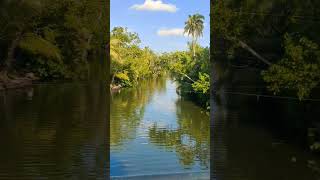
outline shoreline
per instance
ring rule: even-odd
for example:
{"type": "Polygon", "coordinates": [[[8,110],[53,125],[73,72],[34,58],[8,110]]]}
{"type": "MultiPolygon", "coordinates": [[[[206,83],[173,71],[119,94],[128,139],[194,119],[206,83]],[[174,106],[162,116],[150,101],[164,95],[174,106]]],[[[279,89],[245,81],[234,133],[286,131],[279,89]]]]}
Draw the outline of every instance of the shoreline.
{"type": "Polygon", "coordinates": [[[120,85],[110,84],[110,90],[112,93],[116,92],[120,92],[123,87],[120,85]]]}
{"type": "Polygon", "coordinates": [[[0,78],[0,91],[2,91],[12,89],[17,89],[26,87],[31,86],[37,81],[40,79],[32,74],[34,73],[28,73],[24,76],[16,76],[16,77],[5,80],[1,80],[0,78]]]}

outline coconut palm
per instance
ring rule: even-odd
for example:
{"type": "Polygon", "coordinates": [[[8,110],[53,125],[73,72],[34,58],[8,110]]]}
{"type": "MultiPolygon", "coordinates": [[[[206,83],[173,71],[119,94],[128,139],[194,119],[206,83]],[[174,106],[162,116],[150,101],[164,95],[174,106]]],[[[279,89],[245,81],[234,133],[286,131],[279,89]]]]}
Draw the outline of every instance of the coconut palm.
{"type": "Polygon", "coordinates": [[[196,13],[198,14],[190,15],[187,21],[185,22],[184,33],[185,33],[192,37],[193,56],[195,56],[195,46],[197,41],[199,37],[203,35],[204,23],[204,19],[205,19],[203,15],[196,13]]]}

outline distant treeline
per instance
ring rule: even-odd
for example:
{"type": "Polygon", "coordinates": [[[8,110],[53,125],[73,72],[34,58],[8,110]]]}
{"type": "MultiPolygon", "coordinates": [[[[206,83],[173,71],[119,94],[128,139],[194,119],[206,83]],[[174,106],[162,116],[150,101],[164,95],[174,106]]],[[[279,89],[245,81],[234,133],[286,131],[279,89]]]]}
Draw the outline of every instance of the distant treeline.
{"type": "Polygon", "coordinates": [[[143,48],[139,47],[140,43],[140,39],[137,33],[129,32],[125,27],[115,27],[111,32],[110,48],[111,60],[111,85],[125,87],[138,85],[139,80],[152,77],[157,77],[165,74],[169,74],[179,83],[179,92],[183,96],[191,98],[203,106],[209,107],[209,90],[210,86],[209,67],[209,48],[204,48],[196,44],[189,43],[189,49],[185,51],[178,51],[167,53],[157,54],[147,47],[143,48]]]}

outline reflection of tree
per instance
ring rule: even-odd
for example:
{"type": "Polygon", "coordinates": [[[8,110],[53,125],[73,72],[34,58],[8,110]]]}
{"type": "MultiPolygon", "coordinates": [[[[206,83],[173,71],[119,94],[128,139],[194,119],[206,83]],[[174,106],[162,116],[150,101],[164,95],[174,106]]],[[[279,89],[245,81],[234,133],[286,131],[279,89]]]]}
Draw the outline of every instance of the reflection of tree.
{"type": "Polygon", "coordinates": [[[160,79],[155,80],[154,79],[141,81],[135,88],[131,89],[126,89],[117,94],[113,94],[111,102],[111,114],[110,143],[111,147],[117,145],[121,145],[124,141],[135,137],[136,129],[140,122],[144,114],[145,105],[150,101],[153,94],[157,92],[163,92],[166,88],[166,83],[165,79],[160,79]]]}
{"type": "Polygon", "coordinates": [[[200,109],[193,104],[186,101],[179,100],[176,102],[177,108],[177,121],[179,125],[177,129],[166,129],[158,127],[156,123],[149,129],[149,133],[150,141],[155,144],[159,146],[164,147],[169,150],[175,150],[179,157],[180,163],[187,168],[192,166],[196,162],[194,161],[199,161],[202,168],[208,168],[210,159],[209,155],[210,145],[210,128],[209,117],[203,113],[202,114],[200,109]]]}
{"type": "Polygon", "coordinates": [[[22,90],[9,91],[0,98],[0,114],[4,115],[0,120],[0,142],[2,142],[0,157],[1,164],[0,169],[1,174],[8,174],[8,178],[17,179],[24,178],[31,179],[44,178],[61,179],[67,175],[72,179],[90,179],[91,176],[105,178],[106,154],[106,150],[104,145],[105,137],[107,94],[105,90],[105,85],[64,84],[54,85],[42,85],[34,87],[34,93],[31,100],[28,94],[28,91],[22,90]],[[96,176],[92,174],[95,172],[96,176]]]}

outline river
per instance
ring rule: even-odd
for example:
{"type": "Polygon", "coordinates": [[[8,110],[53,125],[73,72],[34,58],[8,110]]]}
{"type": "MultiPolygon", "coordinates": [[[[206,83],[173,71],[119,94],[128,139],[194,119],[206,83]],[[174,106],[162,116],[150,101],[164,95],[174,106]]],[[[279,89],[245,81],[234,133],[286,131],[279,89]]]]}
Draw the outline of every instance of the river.
{"type": "Polygon", "coordinates": [[[213,143],[212,156],[212,179],[221,180],[320,180],[320,159],[318,153],[312,153],[309,146],[313,135],[310,130],[316,130],[314,123],[319,120],[319,102],[300,102],[299,100],[268,98],[239,95],[221,94],[215,98],[211,98],[212,141],[213,143]]]}
{"type": "Polygon", "coordinates": [[[106,137],[107,102],[105,85],[81,83],[57,83],[55,84],[40,84],[27,88],[0,92],[0,179],[8,180],[9,179],[18,180],[33,179],[51,179],[55,180],[62,179],[107,179],[106,145],[105,141],[106,137]]]}
{"type": "Polygon", "coordinates": [[[115,178],[118,177],[134,179],[176,179],[177,177],[185,179],[208,179],[210,166],[210,126],[209,115],[192,102],[179,97],[176,92],[177,84],[172,80],[163,78],[155,80],[147,80],[140,83],[137,87],[123,90],[119,93],[113,94],[111,100],[111,111],[110,154],[110,175],[115,178]]]}
{"type": "Polygon", "coordinates": [[[115,179],[209,179],[209,172],[216,180],[270,180],[299,180],[303,179],[314,180],[320,179],[319,157],[300,144],[304,139],[306,130],[310,125],[312,119],[317,119],[317,108],[320,104],[311,104],[309,108],[300,108],[300,102],[294,101],[248,98],[229,95],[211,102],[211,114],[214,126],[210,134],[210,121],[208,114],[192,102],[179,96],[176,92],[177,85],[172,79],[147,80],[140,83],[137,87],[124,89],[111,95],[110,142],[110,154],[106,151],[106,139],[109,132],[108,125],[108,95],[105,84],[66,83],[39,84],[27,88],[0,92],[0,179],[108,179],[108,166],[110,166],[110,175],[115,179]],[[212,153],[212,164],[210,164],[210,149],[212,153]],[[283,108],[289,111],[282,115],[283,108]],[[210,145],[210,135],[214,136],[210,145]],[[110,162],[106,161],[109,154],[110,162]]]}

